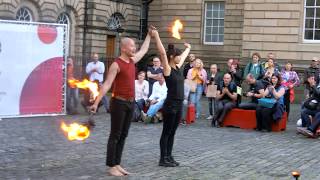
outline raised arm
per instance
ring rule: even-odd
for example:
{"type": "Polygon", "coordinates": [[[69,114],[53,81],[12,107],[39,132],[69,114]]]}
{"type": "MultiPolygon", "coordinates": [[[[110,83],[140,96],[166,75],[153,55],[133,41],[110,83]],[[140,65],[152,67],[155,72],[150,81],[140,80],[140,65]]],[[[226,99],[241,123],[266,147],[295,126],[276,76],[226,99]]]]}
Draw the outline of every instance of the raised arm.
{"type": "Polygon", "coordinates": [[[147,52],[149,48],[151,38],[150,33],[148,33],[140,49],[135,55],[132,59],[133,59],[134,63],[135,63],[139,62],[142,58],[147,52]]]}
{"type": "Polygon", "coordinates": [[[91,111],[95,113],[97,109],[98,105],[102,98],[108,91],[111,87],[114,80],[119,71],[119,67],[117,63],[115,62],[113,62],[110,67],[109,71],[108,72],[106,81],[104,82],[100,90],[99,94],[96,99],[94,103],[90,108],[91,111]]]}
{"type": "Polygon", "coordinates": [[[177,65],[180,69],[181,67],[184,63],[184,62],[188,55],[191,49],[191,45],[187,43],[184,43],[184,45],[186,48],[182,54],[180,56],[180,61],[178,65],[177,65]]]}
{"type": "Polygon", "coordinates": [[[160,56],[161,63],[163,67],[163,70],[164,76],[169,76],[171,72],[171,68],[169,64],[166,52],[164,47],[161,41],[159,34],[156,30],[153,30],[152,33],[155,39],[157,48],[160,56]]]}

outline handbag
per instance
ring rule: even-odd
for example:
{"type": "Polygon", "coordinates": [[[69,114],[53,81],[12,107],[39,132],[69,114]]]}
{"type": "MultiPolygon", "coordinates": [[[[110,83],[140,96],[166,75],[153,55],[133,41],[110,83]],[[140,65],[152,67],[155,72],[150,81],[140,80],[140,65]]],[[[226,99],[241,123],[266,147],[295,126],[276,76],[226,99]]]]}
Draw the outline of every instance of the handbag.
{"type": "Polygon", "coordinates": [[[275,104],[277,101],[276,99],[272,98],[262,98],[258,99],[258,104],[263,107],[270,108],[272,108],[275,104]]]}
{"type": "Polygon", "coordinates": [[[197,83],[189,79],[187,79],[185,80],[188,85],[190,88],[190,92],[196,92],[197,84],[197,83]]]}
{"type": "Polygon", "coordinates": [[[208,85],[207,90],[206,97],[213,98],[215,98],[217,94],[217,85],[208,85]]]}

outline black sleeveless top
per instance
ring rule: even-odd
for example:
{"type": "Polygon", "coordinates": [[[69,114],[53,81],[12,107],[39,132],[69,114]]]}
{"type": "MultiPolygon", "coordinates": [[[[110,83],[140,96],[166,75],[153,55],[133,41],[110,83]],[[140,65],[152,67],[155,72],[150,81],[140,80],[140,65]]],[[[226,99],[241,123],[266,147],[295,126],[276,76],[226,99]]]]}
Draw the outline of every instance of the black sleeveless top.
{"type": "Polygon", "coordinates": [[[176,69],[172,68],[171,67],[171,72],[169,76],[164,76],[167,88],[168,88],[166,101],[167,100],[179,100],[183,101],[184,99],[184,77],[182,73],[178,67],[176,65],[176,69]]]}

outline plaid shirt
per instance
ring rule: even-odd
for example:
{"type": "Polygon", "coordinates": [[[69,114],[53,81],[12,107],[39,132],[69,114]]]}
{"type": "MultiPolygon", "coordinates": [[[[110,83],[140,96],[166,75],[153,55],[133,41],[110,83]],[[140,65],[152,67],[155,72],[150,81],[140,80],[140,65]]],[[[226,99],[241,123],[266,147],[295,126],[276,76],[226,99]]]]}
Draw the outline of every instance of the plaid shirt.
{"type": "Polygon", "coordinates": [[[283,82],[286,82],[294,85],[295,86],[299,86],[300,82],[300,80],[296,72],[294,71],[289,71],[288,74],[288,76],[285,70],[282,70],[281,73],[281,77],[283,82]]]}

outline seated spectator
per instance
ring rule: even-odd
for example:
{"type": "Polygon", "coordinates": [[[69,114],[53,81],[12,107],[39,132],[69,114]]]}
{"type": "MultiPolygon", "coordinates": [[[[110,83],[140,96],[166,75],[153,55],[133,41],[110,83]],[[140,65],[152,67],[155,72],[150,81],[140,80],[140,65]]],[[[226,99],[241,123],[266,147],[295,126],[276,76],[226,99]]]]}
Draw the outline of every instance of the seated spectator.
{"type": "Polygon", "coordinates": [[[195,83],[196,83],[196,91],[190,93],[190,101],[195,105],[196,109],[196,118],[200,118],[199,117],[201,113],[201,104],[200,100],[204,91],[204,87],[206,83],[207,78],[207,74],[203,67],[203,63],[202,60],[198,59],[196,59],[195,62],[195,66],[191,68],[188,72],[187,78],[195,83]]]}
{"type": "Polygon", "coordinates": [[[225,116],[230,110],[236,106],[237,95],[236,90],[236,85],[233,81],[232,83],[231,75],[229,73],[225,73],[227,74],[224,74],[223,80],[219,85],[217,89],[217,101],[218,99],[217,105],[217,109],[214,116],[212,120],[212,126],[215,126],[220,127],[222,124],[225,116]]]}
{"type": "Polygon", "coordinates": [[[253,53],[252,58],[252,62],[248,63],[245,68],[244,72],[243,77],[247,77],[248,74],[252,74],[254,77],[254,78],[258,80],[263,78],[264,74],[264,68],[262,66],[259,61],[261,56],[260,55],[259,53],[253,53]]]}
{"type": "MultiPolygon", "coordinates": [[[[210,67],[210,71],[208,76],[207,77],[207,86],[210,85],[219,85],[220,81],[221,83],[222,78],[218,71],[218,68],[216,64],[212,64],[210,67]]],[[[207,118],[208,120],[212,120],[213,116],[213,113],[216,109],[216,101],[214,97],[208,97],[208,101],[209,115],[207,118]]]]}
{"type": "Polygon", "coordinates": [[[148,96],[150,96],[152,93],[153,84],[157,81],[159,81],[163,73],[163,71],[161,67],[161,63],[159,58],[158,57],[154,57],[152,63],[153,61],[153,65],[152,67],[148,67],[147,71],[147,75],[149,84],[149,92],[148,96]]]}
{"type": "Polygon", "coordinates": [[[297,127],[297,131],[301,133],[306,136],[314,138],[317,136],[316,133],[318,129],[320,126],[320,113],[319,111],[316,113],[311,125],[307,127],[297,127]]]}
{"type": "Polygon", "coordinates": [[[284,110],[284,97],[285,89],[281,84],[281,78],[280,74],[273,74],[271,77],[271,85],[269,85],[263,93],[263,96],[266,97],[275,99],[276,101],[272,108],[268,107],[264,107],[263,105],[258,105],[256,109],[256,116],[257,126],[256,130],[259,131],[266,130],[271,133],[271,129],[273,121],[277,121],[280,120],[283,114],[284,110]]]}
{"type": "Polygon", "coordinates": [[[309,85],[309,98],[304,102],[302,106],[301,113],[302,127],[306,127],[310,126],[311,122],[309,116],[314,117],[317,112],[319,112],[319,109],[316,107],[311,107],[310,105],[314,100],[315,104],[319,104],[320,102],[320,87],[316,85],[316,81],[314,75],[312,74],[309,75],[311,76],[307,78],[307,81],[309,85]]]}
{"type": "Polygon", "coordinates": [[[140,71],[138,74],[138,78],[139,79],[135,80],[135,100],[137,104],[140,111],[142,111],[145,105],[145,101],[148,99],[149,89],[149,85],[148,81],[145,80],[145,75],[146,75],[144,71],[140,71]]]}
{"type": "Polygon", "coordinates": [[[288,116],[289,116],[290,110],[290,103],[293,103],[295,96],[294,91],[294,87],[299,86],[300,82],[300,80],[296,72],[292,70],[292,63],[288,62],[287,62],[284,69],[281,71],[282,85],[286,88],[286,92],[284,96],[285,108],[286,111],[288,116]]]}
{"type": "Polygon", "coordinates": [[[185,79],[184,84],[184,98],[183,102],[182,117],[181,124],[185,124],[186,122],[186,115],[189,103],[189,99],[190,89],[189,85],[185,79]]]}
{"type": "Polygon", "coordinates": [[[146,114],[144,113],[142,114],[142,118],[145,123],[149,123],[152,121],[158,121],[155,119],[153,119],[156,114],[162,107],[167,95],[167,89],[165,81],[163,76],[160,77],[159,81],[158,81],[153,84],[153,90],[151,95],[148,99],[149,108],[146,114]]]}
{"type": "Polygon", "coordinates": [[[246,103],[241,103],[239,106],[240,109],[255,110],[257,106],[258,102],[258,98],[262,98],[264,93],[264,87],[263,83],[259,80],[256,80],[254,76],[252,74],[248,74],[246,78],[246,82],[250,85],[249,92],[248,92],[244,94],[246,97],[251,97],[251,101],[246,103]]]}

